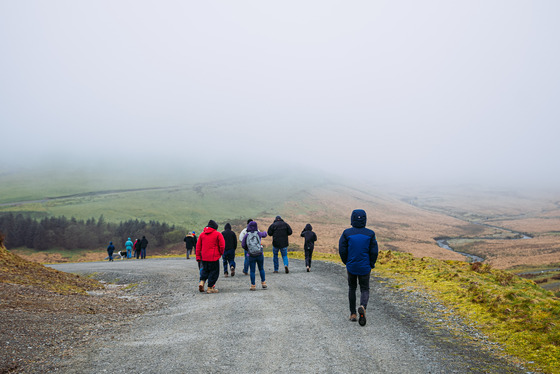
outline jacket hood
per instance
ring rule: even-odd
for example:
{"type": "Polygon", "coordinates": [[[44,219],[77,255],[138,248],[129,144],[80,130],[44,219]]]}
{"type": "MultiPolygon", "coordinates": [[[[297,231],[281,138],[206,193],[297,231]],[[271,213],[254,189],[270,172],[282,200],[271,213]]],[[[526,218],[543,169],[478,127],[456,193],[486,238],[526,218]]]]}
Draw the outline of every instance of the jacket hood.
{"type": "Polygon", "coordinates": [[[253,221],[252,221],[248,224],[247,228],[247,232],[251,232],[258,231],[258,227],[257,222],[253,221]]]}
{"type": "Polygon", "coordinates": [[[275,221],[275,222],[278,221],[283,221],[283,220],[280,216],[276,216],[275,221]]]}
{"type": "Polygon", "coordinates": [[[351,219],[351,223],[352,227],[359,228],[363,228],[366,226],[367,218],[366,213],[363,209],[357,209],[352,212],[351,219]]]}
{"type": "Polygon", "coordinates": [[[217,224],[214,220],[210,220],[208,223],[207,227],[210,227],[216,230],[218,229],[218,225],[217,224]]]}
{"type": "Polygon", "coordinates": [[[225,230],[231,230],[231,226],[230,223],[226,223],[224,227],[225,230]]]}
{"type": "Polygon", "coordinates": [[[217,230],[211,227],[208,226],[203,229],[203,234],[209,234],[217,230]]]}
{"type": "Polygon", "coordinates": [[[304,229],[306,231],[312,231],[312,227],[311,224],[307,224],[304,229]]]}

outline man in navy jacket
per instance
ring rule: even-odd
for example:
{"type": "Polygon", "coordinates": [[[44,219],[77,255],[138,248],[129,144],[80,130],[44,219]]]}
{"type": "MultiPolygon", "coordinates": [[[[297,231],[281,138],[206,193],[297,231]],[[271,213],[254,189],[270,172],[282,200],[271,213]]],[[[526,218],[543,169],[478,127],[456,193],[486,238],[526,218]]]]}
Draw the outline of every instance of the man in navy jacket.
{"type": "Polygon", "coordinates": [[[366,323],[366,319],[365,312],[369,298],[369,288],[370,272],[375,266],[378,255],[378,245],[374,231],[365,227],[367,219],[365,210],[359,209],[352,211],[351,220],[352,227],[345,230],[341,236],[339,242],[339,254],[343,263],[346,265],[348,276],[350,313],[351,312],[350,320],[354,321],[358,320],[356,313],[356,293],[358,282],[360,286],[360,305],[358,309],[359,317],[359,324],[363,327],[366,323]]]}

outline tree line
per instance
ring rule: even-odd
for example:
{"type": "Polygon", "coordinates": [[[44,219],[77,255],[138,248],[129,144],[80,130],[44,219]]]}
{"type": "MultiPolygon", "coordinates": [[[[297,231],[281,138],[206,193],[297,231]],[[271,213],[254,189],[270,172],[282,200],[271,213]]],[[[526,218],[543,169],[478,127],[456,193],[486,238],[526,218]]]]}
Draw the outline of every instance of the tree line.
{"type": "Polygon", "coordinates": [[[102,215],[97,219],[79,220],[73,217],[69,219],[65,216],[55,217],[46,217],[39,220],[26,215],[9,213],[0,215],[0,231],[5,235],[4,244],[7,248],[25,247],[38,250],[57,249],[94,249],[108,245],[109,241],[113,242],[118,250],[129,237],[134,240],[143,236],[147,237],[151,246],[163,246],[181,241],[183,233],[173,225],[152,220],[148,222],[136,219],[117,223],[107,222],[102,215]]]}

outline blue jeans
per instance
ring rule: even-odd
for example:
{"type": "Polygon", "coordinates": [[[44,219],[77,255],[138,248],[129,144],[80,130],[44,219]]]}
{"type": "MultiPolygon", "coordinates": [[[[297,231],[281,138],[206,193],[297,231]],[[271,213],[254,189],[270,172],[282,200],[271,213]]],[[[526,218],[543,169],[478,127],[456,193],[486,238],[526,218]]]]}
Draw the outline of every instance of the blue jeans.
{"type": "Polygon", "coordinates": [[[356,314],[356,293],[358,281],[360,286],[360,305],[367,309],[367,306],[369,298],[369,291],[370,273],[363,275],[355,275],[347,272],[348,276],[349,294],[349,304],[351,314],[356,314]]]}
{"type": "Polygon", "coordinates": [[[249,264],[248,257],[248,251],[246,250],[244,250],[244,260],[243,273],[246,274],[248,273],[249,264]]]}
{"type": "Polygon", "coordinates": [[[146,248],[141,248],[141,259],[145,259],[146,257],[146,248]]]}
{"type": "Polygon", "coordinates": [[[278,271],[279,266],[278,253],[280,251],[283,261],[285,267],[289,266],[288,265],[287,247],[283,248],[277,248],[273,246],[273,257],[274,271],[278,271]]]}
{"type": "Polygon", "coordinates": [[[235,261],[235,249],[229,249],[224,252],[223,256],[223,260],[224,274],[228,273],[229,267],[229,266],[233,266],[234,270],[236,266],[235,261]],[[228,263],[229,261],[229,265],[228,267],[228,263]]]}
{"type": "Polygon", "coordinates": [[[255,286],[256,270],[256,265],[258,265],[261,281],[262,282],[266,281],[265,280],[264,259],[264,254],[255,257],[249,256],[248,255],[248,260],[250,271],[250,276],[251,284],[255,286]]]}
{"type": "Polygon", "coordinates": [[[130,259],[132,256],[132,249],[127,248],[127,259],[130,259]]]}

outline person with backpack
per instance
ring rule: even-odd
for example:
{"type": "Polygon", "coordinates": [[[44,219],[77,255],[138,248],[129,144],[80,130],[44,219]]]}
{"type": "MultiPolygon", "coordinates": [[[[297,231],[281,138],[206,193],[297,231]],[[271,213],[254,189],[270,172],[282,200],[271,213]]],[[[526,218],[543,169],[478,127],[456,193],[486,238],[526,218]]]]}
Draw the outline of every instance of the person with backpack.
{"type": "Polygon", "coordinates": [[[235,233],[231,229],[231,223],[226,223],[224,231],[222,231],[222,235],[224,238],[225,244],[225,248],[223,256],[223,261],[224,273],[225,277],[228,277],[228,262],[231,273],[232,278],[235,274],[235,251],[237,247],[237,237],[235,233]]]}
{"type": "Polygon", "coordinates": [[[290,226],[279,216],[277,216],[274,221],[269,227],[267,232],[269,236],[273,236],[273,253],[274,273],[278,273],[279,265],[278,256],[278,252],[280,251],[283,261],[286,273],[289,273],[288,263],[287,248],[289,244],[288,237],[292,234],[292,230],[290,226]]]}
{"type": "MultiPolygon", "coordinates": [[[[248,268],[249,264],[248,261],[247,250],[244,249],[244,260],[243,273],[244,275],[248,275],[248,268]]],[[[241,243],[244,237],[247,232],[247,227],[245,227],[241,232],[239,236],[239,240],[241,243]]],[[[254,220],[252,219],[248,219],[247,221],[247,225],[252,221],[254,220]]]]}
{"type": "Polygon", "coordinates": [[[146,250],[148,243],[148,241],[145,236],[142,236],[142,238],[140,242],[140,250],[141,254],[140,255],[141,259],[145,259],[146,257],[146,250]]]}
{"type": "Polygon", "coordinates": [[[194,231],[191,231],[193,232],[189,232],[185,237],[184,240],[186,247],[186,258],[189,259],[191,254],[192,254],[192,249],[196,247],[196,240],[197,242],[196,236],[194,231]]]}
{"type": "Polygon", "coordinates": [[[218,293],[218,290],[215,285],[219,277],[220,269],[219,261],[223,254],[225,249],[225,241],[223,236],[218,230],[217,222],[210,220],[207,226],[203,230],[198,239],[196,247],[196,259],[200,265],[200,274],[199,291],[204,292],[205,283],[208,281],[208,286],[207,293],[218,293]]]}
{"type": "Polygon", "coordinates": [[[305,227],[301,234],[301,237],[304,237],[304,245],[305,261],[307,272],[310,272],[311,262],[313,252],[314,248],[314,242],[317,241],[317,236],[312,230],[312,226],[308,223],[305,227]]]}
{"type": "Polygon", "coordinates": [[[125,246],[127,253],[127,259],[130,259],[132,256],[132,250],[133,244],[131,240],[131,238],[127,238],[129,239],[125,242],[125,246]]]}
{"type": "Polygon", "coordinates": [[[366,212],[361,209],[355,209],[351,215],[351,223],[352,227],[345,230],[342,234],[339,241],[339,254],[342,261],[346,266],[348,279],[349,291],[348,296],[351,315],[349,320],[353,322],[357,320],[356,309],[356,292],[358,282],[360,286],[360,305],[358,309],[359,319],[358,321],[361,326],[365,326],[366,322],[366,317],[365,313],[369,298],[369,292],[370,272],[375,266],[378,256],[378,244],[376,238],[375,232],[365,227],[367,221],[366,212]]]}
{"type": "Polygon", "coordinates": [[[114,261],[113,259],[113,255],[115,248],[112,242],[112,241],[108,244],[107,250],[109,261],[110,262],[114,261]]]}
{"type": "Polygon", "coordinates": [[[251,285],[250,290],[255,292],[256,288],[255,282],[256,280],[256,265],[258,266],[260,275],[261,283],[263,289],[267,288],[265,277],[263,247],[261,243],[261,239],[267,236],[267,232],[259,232],[257,222],[252,221],[248,223],[247,231],[242,240],[242,246],[247,252],[247,256],[249,264],[251,285]]]}

